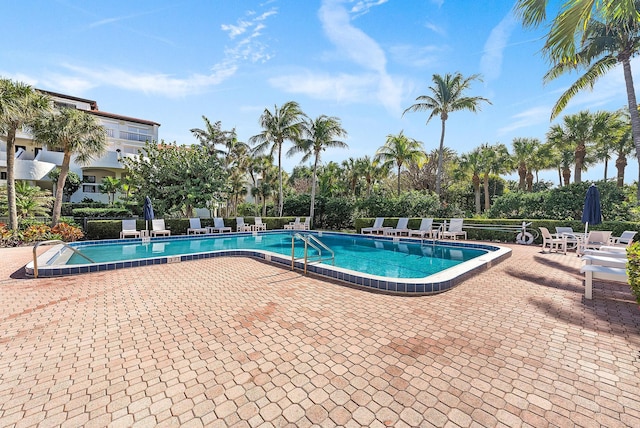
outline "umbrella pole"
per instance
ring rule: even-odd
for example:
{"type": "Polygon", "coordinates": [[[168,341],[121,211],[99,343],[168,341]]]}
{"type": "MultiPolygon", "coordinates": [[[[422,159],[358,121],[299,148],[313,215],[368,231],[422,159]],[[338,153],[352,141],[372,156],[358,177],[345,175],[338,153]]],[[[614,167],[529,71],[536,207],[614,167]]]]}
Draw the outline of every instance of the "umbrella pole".
{"type": "Polygon", "coordinates": [[[588,222],[586,222],[585,225],[585,235],[587,234],[588,226],[588,222]]]}

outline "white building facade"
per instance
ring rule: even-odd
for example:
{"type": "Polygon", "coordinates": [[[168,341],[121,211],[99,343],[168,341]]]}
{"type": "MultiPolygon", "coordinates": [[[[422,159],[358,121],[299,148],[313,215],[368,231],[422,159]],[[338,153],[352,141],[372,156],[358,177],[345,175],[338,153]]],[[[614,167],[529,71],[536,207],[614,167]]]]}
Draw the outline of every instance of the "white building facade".
{"type": "MultiPolygon", "coordinates": [[[[112,177],[120,179],[127,174],[121,159],[135,156],[147,141],[158,142],[158,131],[160,124],[152,121],[128,117],[99,110],[96,101],[66,95],[47,91],[40,91],[50,96],[56,106],[75,108],[94,115],[107,132],[107,153],[99,158],[94,158],[88,165],[80,165],[72,161],[69,170],[81,176],[82,184],[79,190],[71,196],[70,202],[79,202],[86,198],[102,202],[108,202],[108,196],[99,192],[99,187],[104,177],[112,177]]],[[[53,183],[48,175],[54,168],[62,166],[63,152],[49,151],[46,146],[35,141],[30,133],[19,130],[16,136],[15,180],[24,180],[43,189],[53,190],[53,183]]],[[[6,185],[6,135],[0,135],[0,186],[6,185]]]]}

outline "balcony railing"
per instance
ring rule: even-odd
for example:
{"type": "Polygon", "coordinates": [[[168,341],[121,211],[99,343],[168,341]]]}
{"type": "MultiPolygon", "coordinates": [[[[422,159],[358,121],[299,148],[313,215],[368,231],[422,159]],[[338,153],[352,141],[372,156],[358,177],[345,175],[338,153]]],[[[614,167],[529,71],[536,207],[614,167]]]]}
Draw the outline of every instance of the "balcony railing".
{"type": "Polygon", "coordinates": [[[126,140],[143,142],[148,141],[153,141],[153,137],[152,135],[148,135],[142,134],[123,131],[120,131],[120,139],[124,139],[126,140]]]}

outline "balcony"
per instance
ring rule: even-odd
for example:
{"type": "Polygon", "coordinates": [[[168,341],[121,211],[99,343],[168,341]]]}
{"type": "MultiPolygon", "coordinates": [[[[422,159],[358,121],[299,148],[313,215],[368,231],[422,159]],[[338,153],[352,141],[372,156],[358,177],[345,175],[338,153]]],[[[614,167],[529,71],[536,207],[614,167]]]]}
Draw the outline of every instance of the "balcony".
{"type": "MultiPolygon", "coordinates": [[[[44,180],[48,173],[56,167],[55,163],[36,161],[38,160],[24,160],[16,159],[14,165],[14,174],[16,180],[36,180],[34,181],[44,180]]],[[[4,159],[0,159],[0,167],[6,167],[6,155],[4,159]]]]}
{"type": "Polygon", "coordinates": [[[152,142],[154,139],[153,135],[150,135],[130,132],[124,131],[120,131],[119,134],[119,138],[122,139],[132,141],[145,142],[147,141],[152,142]]]}

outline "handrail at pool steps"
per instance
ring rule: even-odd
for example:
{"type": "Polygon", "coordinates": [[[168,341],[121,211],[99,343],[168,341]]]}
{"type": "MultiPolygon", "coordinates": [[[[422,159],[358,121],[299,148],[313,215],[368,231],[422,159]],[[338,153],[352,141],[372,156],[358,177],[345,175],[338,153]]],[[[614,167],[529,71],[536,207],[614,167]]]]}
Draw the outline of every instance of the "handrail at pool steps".
{"type": "Polygon", "coordinates": [[[37,248],[42,245],[52,245],[56,244],[61,245],[65,248],[69,249],[76,254],[77,254],[87,260],[91,263],[95,263],[95,261],[90,258],[84,254],[83,254],[76,249],[70,246],[64,242],[60,240],[48,240],[46,241],[40,241],[35,244],[33,248],[33,272],[34,278],[38,278],[38,271],[37,252],[37,248]]]}
{"type": "Polygon", "coordinates": [[[314,262],[321,262],[327,260],[331,260],[333,265],[335,265],[335,253],[331,249],[312,234],[308,234],[304,235],[296,232],[292,237],[291,242],[291,270],[294,270],[296,260],[294,252],[295,250],[295,240],[298,239],[304,241],[304,274],[307,275],[307,266],[309,262],[308,247],[310,246],[318,252],[318,255],[314,257],[314,262]],[[330,253],[330,257],[323,257],[322,253],[322,249],[326,250],[326,252],[330,253]]]}

